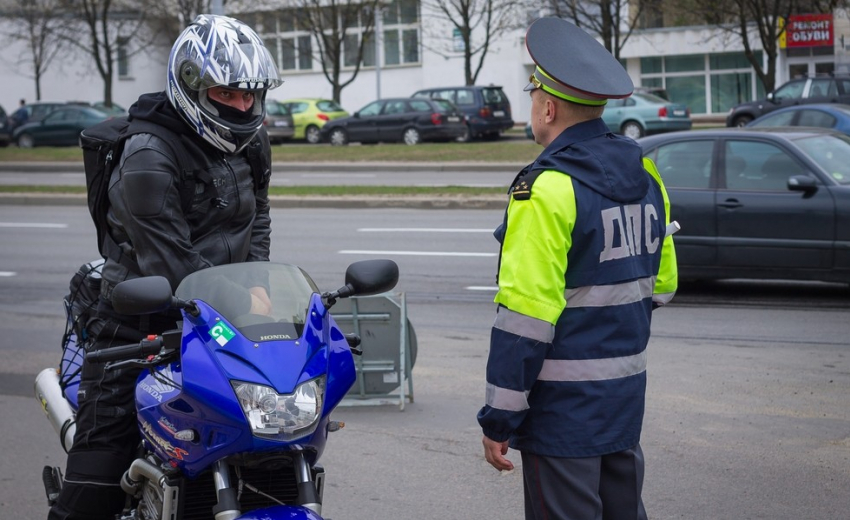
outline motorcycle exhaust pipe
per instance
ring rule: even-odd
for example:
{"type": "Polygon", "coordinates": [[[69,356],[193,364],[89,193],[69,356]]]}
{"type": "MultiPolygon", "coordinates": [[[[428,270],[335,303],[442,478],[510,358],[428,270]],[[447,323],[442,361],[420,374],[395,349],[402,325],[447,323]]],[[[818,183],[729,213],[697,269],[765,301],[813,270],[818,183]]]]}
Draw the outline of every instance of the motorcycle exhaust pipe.
{"type": "Polygon", "coordinates": [[[34,387],[36,396],[55,431],[59,436],[62,446],[66,453],[71,449],[76,430],[75,413],[66,399],[61,388],[57,369],[49,368],[40,372],[36,377],[34,387]]]}

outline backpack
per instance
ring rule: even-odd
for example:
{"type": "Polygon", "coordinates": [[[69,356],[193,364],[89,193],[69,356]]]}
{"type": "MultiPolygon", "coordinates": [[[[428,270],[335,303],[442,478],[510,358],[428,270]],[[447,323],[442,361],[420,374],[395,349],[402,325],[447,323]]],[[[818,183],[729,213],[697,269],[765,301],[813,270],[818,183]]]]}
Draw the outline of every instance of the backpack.
{"type": "MultiPolygon", "coordinates": [[[[218,196],[216,187],[206,172],[197,171],[192,157],[182,143],[181,136],[163,126],[140,119],[130,120],[126,116],[107,120],[82,131],[80,137],[86,180],[88,206],[97,234],[98,250],[105,259],[104,244],[109,243],[110,258],[138,273],[138,269],[132,259],[123,254],[108,232],[107,215],[109,207],[108,190],[113,170],[121,158],[126,140],[133,135],[142,133],[151,134],[158,137],[170,147],[177,161],[180,173],[178,184],[182,210],[186,213],[190,211],[197,181],[205,184],[214,192],[213,203],[227,205],[218,196]]],[[[268,135],[263,127],[258,134],[246,148],[248,161],[252,171],[255,193],[268,186],[270,178],[270,165],[266,159],[263,145],[268,143],[268,135]]]]}

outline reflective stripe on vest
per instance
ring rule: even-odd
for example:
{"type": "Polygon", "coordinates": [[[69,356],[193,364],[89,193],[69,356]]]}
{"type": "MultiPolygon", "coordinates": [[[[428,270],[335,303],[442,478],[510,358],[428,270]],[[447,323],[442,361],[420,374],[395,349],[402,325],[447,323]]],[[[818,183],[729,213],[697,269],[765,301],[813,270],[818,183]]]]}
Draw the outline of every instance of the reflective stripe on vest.
{"type": "Polygon", "coordinates": [[[521,411],[529,409],[529,405],[527,399],[528,393],[523,391],[516,391],[498,387],[490,383],[486,384],[485,404],[493,408],[497,409],[515,412],[521,411]]]}
{"type": "Polygon", "coordinates": [[[629,304],[638,302],[653,295],[656,277],[653,276],[619,284],[591,286],[582,287],[565,290],[566,308],[591,307],[603,307],[629,304]]]}
{"type": "Polygon", "coordinates": [[[499,307],[493,327],[516,335],[538,341],[544,343],[550,343],[554,340],[555,326],[545,321],[516,312],[510,310],[505,307],[499,307]]]}
{"type": "Polygon", "coordinates": [[[659,305],[665,305],[671,301],[675,294],[675,292],[671,292],[669,293],[657,293],[653,295],[653,302],[659,305]]]}
{"type": "Polygon", "coordinates": [[[593,381],[601,381],[622,378],[642,373],[646,370],[647,358],[645,350],[639,354],[621,357],[583,360],[567,360],[545,359],[538,380],[564,382],[593,381]]]}

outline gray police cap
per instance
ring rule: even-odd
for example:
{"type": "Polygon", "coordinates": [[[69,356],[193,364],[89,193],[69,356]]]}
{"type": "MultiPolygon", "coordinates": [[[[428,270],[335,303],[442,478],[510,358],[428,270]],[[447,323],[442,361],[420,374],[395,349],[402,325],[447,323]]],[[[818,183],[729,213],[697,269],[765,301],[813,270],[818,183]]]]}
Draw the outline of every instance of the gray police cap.
{"type": "Polygon", "coordinates": [[[553,17],[537,19],[529,28],[526,37],[526,46],[531,57],[537,66],[525,90],[541,89],[559,98],[584,105],[603,105],[611,98],[625,98],[632,94],[634,88],[632,80],[622,66],[605,47],[587,33],[568,21],[553,17]]]}

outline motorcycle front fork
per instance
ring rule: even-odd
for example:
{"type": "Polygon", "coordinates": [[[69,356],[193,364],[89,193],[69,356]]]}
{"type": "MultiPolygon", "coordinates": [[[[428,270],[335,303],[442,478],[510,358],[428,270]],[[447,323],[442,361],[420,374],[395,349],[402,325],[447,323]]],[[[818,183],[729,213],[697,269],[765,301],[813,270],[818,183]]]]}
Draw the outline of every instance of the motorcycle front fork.
{"type": "MultiPolygon", "coordinates": [[[[233,520],[241,516],[238,500],[238,490],[231,485],[229,467],[224,461],[217,461],[213,469],[213,476],[218,502],[213,510],[216,520],[233,520]]],[[[305,458],[303,452],[297,451],[293,453],[293,468],[295,472],[298,495],[297,504],[311,510],[321,517],[321,501],[316,482],[312,479],[312,471],[305,458]]],[[[323,482],[317,482],[320,486],[323,482]]]]}

